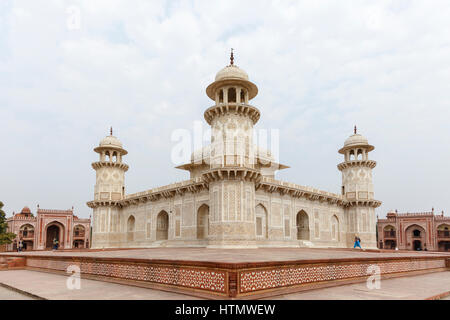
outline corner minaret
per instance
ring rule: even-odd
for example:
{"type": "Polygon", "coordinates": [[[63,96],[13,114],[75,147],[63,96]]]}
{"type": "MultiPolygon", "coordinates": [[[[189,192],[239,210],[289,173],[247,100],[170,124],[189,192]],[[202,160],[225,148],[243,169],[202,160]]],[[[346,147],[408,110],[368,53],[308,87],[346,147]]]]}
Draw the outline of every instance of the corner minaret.
{"type": "Polygon", "coordinates": [[[369,159],[369,152],[374,151],[374,146],[370,145],[365,137],[357,133],[357,129],[355,125],[354,132],[345,142],[339,153],[344,155],[344,161],[338,165],[338,169],[342,172],[342,194],[348,203],[346,210],[347,223],[348,227],[347,238],[347,246],[351,245],[355,236],[358,235],[366,247],[372,247],[376,248],[376,223],[375,208],[381,205],[380,201],[374,200],[374,191],[372,177],[372,170],[376,165],[376,161],[369,159]]]}
{"type": "Polygon", "coordinates": [[[128,153],[123,147],[121,142],[114,136],[111,127],[110,135],[106,136],[94,150],[99,154],[99,161],[92,163],[92,167],[96,172],[96,182],[94,190],[94,200],[87,203],[93,210],[93,224],[92,247],[96,248],[111,247],[113,242],[118,240],[120,230],[119,229],[120,222],[119,211],[119,201],[123,199],[125,194],[125,188],[124,184],[125,174],[129,167],[122,162],[122,157],[128,153]]]}
{"type": "Polygon", "coordinates": [[[215,81],[208,86],[206,90],[207,95],[216,103],[204,112],[204,118],[211,127],[211,148],[209,160],[210,169],[203,174],[203,179],[209,183],[210,201],[215,204],[211,207],[210,219],[209,242],[210,247],[234,247],[239,246],[250,247],[255,245],[255,218],[254,214],[255,192],[255,187],[261,178],[261,173],[255,167],[255,155],[253,141],[253,127],[259,119],[260,113],[256,107],[250,105],[249,101],[257,95],[258,91],[256,85],[249,81],[247,73],[234,64],[234,55],[232,50],[230,60],[230,64],[216,74],[215,81]]]}

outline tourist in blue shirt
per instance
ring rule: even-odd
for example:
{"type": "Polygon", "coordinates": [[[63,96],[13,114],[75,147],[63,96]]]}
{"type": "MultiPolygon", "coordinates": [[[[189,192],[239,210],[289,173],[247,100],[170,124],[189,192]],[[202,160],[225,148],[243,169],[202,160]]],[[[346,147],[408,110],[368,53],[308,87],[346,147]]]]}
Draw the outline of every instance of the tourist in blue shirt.
{"type": "Polygon", "coordinates": [[[361,240],[358,236],[355,236],[354,248],[359,247],[361,249],[362,249],[360,244],[361,240]]]}

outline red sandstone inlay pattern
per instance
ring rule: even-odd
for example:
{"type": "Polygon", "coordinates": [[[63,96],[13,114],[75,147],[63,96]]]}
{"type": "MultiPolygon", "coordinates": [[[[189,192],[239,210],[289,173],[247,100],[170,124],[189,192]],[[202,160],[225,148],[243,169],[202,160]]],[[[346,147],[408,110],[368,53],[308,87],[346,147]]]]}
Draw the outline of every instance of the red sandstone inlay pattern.
{"type": "Polygon", "coordinates": [[[367,271],[369,266],[374,265],[379,266],[382,274],[440,268],[445,267],[445,260],[416,260],[414,261],[403,261],[385,262],[370,264],[370,263],[317,266],[303,267],[294,267],[275,269],[271,269],[240,272],[240,293],[254,292],[255,291],[315,282],[322,281],[326,281],[368,276],[373,273],[367,271]]]}
{"type": "Polygon", "coordinates": [[[225,272],[199,269],[164,267],[166,266],[125,264],[121,263],[116,264],[96,262],[84,262],[78,263],[70,261],[53,260],[29,258],[27,260],[27,266],[55,270],[66,271],[69,265],[79,265],[82,274],[88,274],[134,280],[146,281],[150,282],[180,286],[217,292],[225,293],[226,288],[225,284],[226,276],[225,272]]]}

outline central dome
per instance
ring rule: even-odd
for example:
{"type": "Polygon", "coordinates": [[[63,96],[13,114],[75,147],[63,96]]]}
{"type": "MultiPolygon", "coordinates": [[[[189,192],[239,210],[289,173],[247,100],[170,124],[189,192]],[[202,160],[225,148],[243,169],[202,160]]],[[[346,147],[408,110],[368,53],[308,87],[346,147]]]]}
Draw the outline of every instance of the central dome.
{"type": "Polygon", "coordinates": [[[216,74],[215,81],[226,80],[231,79],[229,80],[235,79],[239,79],[248,81],[249,79],[248,74],[242,69],[234,65],[230,65],[228,66],[227,66],[221,70],[216,74]]]}

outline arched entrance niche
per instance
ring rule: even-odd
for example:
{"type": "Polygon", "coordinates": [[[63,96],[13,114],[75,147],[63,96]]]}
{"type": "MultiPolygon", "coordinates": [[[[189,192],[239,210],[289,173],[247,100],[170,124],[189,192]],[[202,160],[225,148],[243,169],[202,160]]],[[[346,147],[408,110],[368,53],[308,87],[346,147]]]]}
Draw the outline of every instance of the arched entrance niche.
{"type": "Polygon", "coordinates": [[[336,215],[333,215],[331,219],[331,232],[332,240],[339,241],[340,241],[340,236],[339,221],[336,215]]]}
{"type": "Polygon", "coordinates": [[[76,225],[73,230],[73,248],[84,248],[85,246],[84,240],[85,236],[85,227],[81,225],[76,225]]]}
{"type": "Polygon", "coordinates": [[[169,217],[166,211],[162,210],[159,214],[158,213],[157,220],[156,240],[167,240],[168,238],[169,221],[169,217]]]}
{"type": "Polygon", "coordinates": [[[304,210],[300,210],[302,211],[299,211],[296,217],[297,235],[297,239],[300,240],[310,240],[310,239],[309,218],[307,214],[304,210]]]}
{"type": "Polygon", "coordinates": [[[46,238],[45,248],[48,249],[52,249],[54,239],[58,239],[58,248],[63,248],[64,246],[64,226],[60,223],[55,221],[48,224],[47,225],[45,231],[46,229],[46,235],[45,240],[46,238]]]}
{"type": "Polygon", "coordinates": [[[35,235],[34,231],[34,227],[30,224],[25,224],[20,227],[19,233],[19,237],[22,241],[23,246],[22,250],[26,251],[27,250],[33,250],[34,238],[35,235]]]}
{"type": "Polygon", "coordinates": [[[132,215],[128,218],[127,223],[127,241],[134,241],[135,223],[135,217],[132,215]]]}
{"type": "Polygon", "coordinates": [[[409,226],[408,226],[405,231],[406,238],[406,242],[409,249],[418,251],[423,250],[426,248],[426,233],[423,227],[420,226],[416,224],[413,225],[409,226]]]}
{"type": "Polygon", "coordinates": [[[450,251],[450,225],[446,224],[440,224],[437,229],[438,249],[440,251],[450,251]]]}
{"type": "Polygon", "coordinates": [[[267,211],[263,205],[259,204],[258,204],[255,209],[255,216],[256,222],[255,220],[256,228],[256,236],[259,238],[268,238],[268,216],[267,211]]]}
{"type": "Polygon", "coordinates": [[[207,238],[209,234],[209,206],[205,204],[204,204],[198,209],[197,214],[197,239],[207,239],[207,238]]]}

